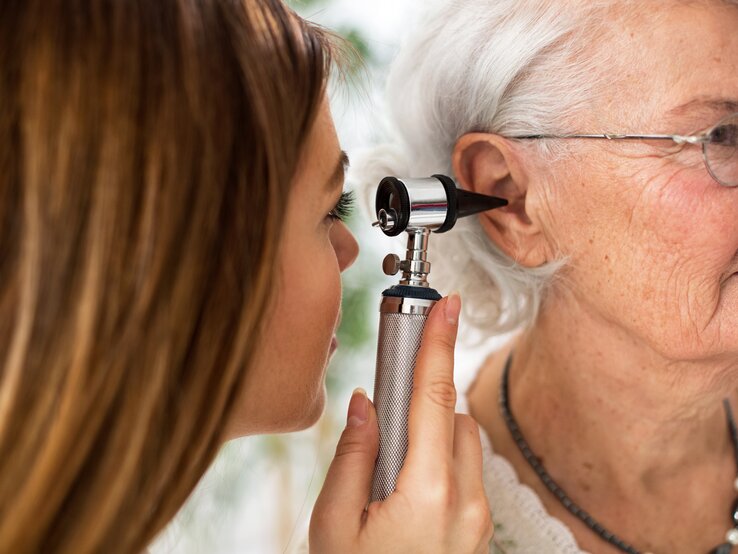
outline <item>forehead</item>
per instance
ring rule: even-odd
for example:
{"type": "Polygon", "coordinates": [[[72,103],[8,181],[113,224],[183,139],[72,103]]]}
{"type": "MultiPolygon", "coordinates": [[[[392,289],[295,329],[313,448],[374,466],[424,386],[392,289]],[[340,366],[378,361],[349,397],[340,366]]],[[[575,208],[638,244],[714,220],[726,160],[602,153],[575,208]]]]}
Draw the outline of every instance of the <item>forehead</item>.
{"type": "Polygon", "coordinates": [[[621,102],[626,98],[631,106],[641,106],[644,118],[673,115],[684,120],[714,118],[716,108],[699,100],[726,99],[738,99],[738,6],[715,0],[700,2],[670,2],[643,12],[639,18],[626,21],[619,42],[624,80],[610,94],[611,101],[617,96],[621,102]],[[675,109],[688,104],[683,110],[675,109]]]}
{"type": "Polygon", "coordinates": [[[338,138],[330,110],[328,101],[325,97],[320,106],[311,129],[303,147],[296,173],[296,189],[310,189],[308,195],[325,188],[321,183],[329,179],[336,165],[336,159],[340,150],[338,138]]]}

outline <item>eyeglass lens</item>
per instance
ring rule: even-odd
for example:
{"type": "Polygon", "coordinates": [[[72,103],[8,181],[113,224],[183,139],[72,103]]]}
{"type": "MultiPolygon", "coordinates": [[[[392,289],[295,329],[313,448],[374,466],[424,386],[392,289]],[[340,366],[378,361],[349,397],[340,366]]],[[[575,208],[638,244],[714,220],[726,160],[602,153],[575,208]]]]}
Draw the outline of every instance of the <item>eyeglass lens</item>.
{"type": "Polygon", "coordinates": [[[708,168],[715,179],[725,186],[738,186],[738,113],[730,116],[721,121],[710,133],[708,141],[704,143],[704,154],[708,168]]]}

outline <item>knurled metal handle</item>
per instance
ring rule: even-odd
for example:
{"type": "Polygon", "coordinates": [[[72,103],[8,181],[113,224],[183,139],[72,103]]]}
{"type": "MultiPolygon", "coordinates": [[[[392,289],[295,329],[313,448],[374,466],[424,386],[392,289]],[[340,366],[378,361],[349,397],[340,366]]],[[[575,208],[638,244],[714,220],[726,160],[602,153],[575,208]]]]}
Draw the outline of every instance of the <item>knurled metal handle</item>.
{"type": "Polygon", "coordinates": [[[372,484],[371,501],[386,499],[395,489],[397,478],[403,466],[408,446],[408,419],[414,372],[418,351],[420,346],[427,315],[396,313],[380,313],[377,359],[373,399],[377,414],[379,429],[379,450],[372,484]]]}

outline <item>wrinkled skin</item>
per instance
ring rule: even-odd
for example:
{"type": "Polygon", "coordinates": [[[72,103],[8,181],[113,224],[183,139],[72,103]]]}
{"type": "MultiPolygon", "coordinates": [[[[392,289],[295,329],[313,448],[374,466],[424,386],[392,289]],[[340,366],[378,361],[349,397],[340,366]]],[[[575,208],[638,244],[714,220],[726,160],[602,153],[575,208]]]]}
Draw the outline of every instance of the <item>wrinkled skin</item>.
{"type": "MultiPolygon", "coordinates": [[[[614,142],[576,141],[567,144],[570,154],[548,165],[530,145],[476,132],[460,138],[454,153],[454,168],[464,188],[508,198],[511,206],[481,216],[488,238],[529,268],[565,256],[569,261],[550,290],[536,323],[487,361],[470,394],[471,410],[498,450],[512,462],[523,480],[539,493],[547,510],[571,527],[582,549],[608,554],[617,552],[565,510],[541,484],[511,440],[491,398],[496,398],[502,366],[509,350],[515,351],[511,373],[511,403],[528,441],[566,492],[614,533],[644,551],[679,553],[707,552],[723,540],[729,526],[736,468],[722,406],[725,396],[738,403],[738,190],[722,187],[706,172],[700,148],[653,141],[614,142]]],[[[598,132],[690,134],[704,130],[738,107],[738,9],[715,3],[656,3],[644,7],[640,18],[623,22],[616,44],[607,44],[618,62],[603,96],[567,132],[598,132]]]]}

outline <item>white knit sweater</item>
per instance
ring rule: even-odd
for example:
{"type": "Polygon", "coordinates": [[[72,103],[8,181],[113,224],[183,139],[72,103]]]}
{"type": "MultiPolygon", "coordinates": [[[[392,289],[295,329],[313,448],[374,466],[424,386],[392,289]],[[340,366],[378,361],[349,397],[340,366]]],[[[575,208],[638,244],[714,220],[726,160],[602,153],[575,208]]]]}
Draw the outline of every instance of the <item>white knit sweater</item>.
{"type": "MultiPolygon", "coordinates": [[[[491,442],[485,432],[480,429],[483,458],[483,479],[495,526],[495,534],[490,546],[490,554],[588,554],[579,548],[571,531],[561,521],[547,513],[538,495],[529,486],[520,483],[516,471],[507,459],[494,453],[491,442]]],[[[458,396],[457,412],[469,413],[465,393],[458,396]]]]}

